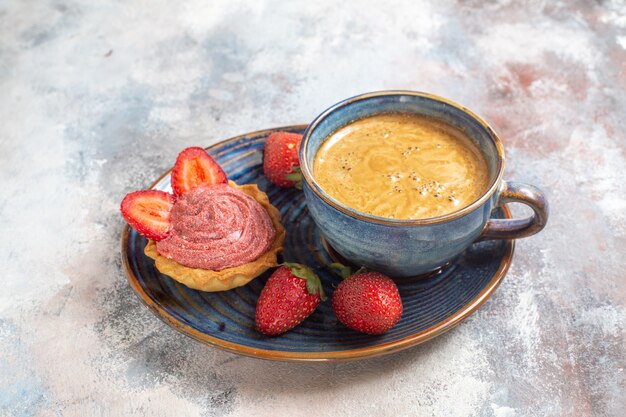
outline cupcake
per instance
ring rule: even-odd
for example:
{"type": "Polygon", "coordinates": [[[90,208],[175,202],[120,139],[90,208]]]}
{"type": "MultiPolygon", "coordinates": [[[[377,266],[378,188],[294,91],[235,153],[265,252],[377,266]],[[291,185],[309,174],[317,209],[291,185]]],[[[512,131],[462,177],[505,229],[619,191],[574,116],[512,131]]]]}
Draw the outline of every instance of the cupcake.
{"type": "Polygon", "coordinates": [[[138,191],[127,195],[121,203],[121,214],[132,227],[149,239],[144,253],[155,261],[156,268],[162,273],[191,288],[204,291],[223,291],[244,285],[268,269],[277,265],[277,255],[282,250],[286,232],[280,221],[280,213],[269,201],[268,197],[254,184],[238,185],[228,180],[223,170],[203,148],[195,147],[186,149],[179,154],[171,176],[173,194],[155,190],[138,191]]]}

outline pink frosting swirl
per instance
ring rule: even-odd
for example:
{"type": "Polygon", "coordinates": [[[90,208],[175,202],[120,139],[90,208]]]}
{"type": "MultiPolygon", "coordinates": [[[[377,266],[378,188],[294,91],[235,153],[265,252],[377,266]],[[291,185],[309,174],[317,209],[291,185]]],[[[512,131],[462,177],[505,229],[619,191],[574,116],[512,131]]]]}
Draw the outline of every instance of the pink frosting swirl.
{"type": "Polygon", "coordinates": [[[193,189],[181,196],[175,203],[171,212],[172,232],[167,238],[156,243],[157,251],[162,255],[188,267],[215,270],[220,270],[241,265],[255,260],[269,249],[275,237],[275,231],[272,221],[264,207],[252,197],[241,191],[226,184],[203,186],[193,189]]]}

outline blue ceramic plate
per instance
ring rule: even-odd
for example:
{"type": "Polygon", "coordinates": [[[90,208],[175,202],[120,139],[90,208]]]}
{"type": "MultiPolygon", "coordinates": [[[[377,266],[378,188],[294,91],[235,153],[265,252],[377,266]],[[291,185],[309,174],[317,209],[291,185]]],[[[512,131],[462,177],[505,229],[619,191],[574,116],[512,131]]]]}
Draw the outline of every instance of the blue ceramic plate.
{"type": "MultiPolygon", "coordinates": [[[[266,337],[255,330],[255,307],[257,298],[271,271],[264,274],[243,287],[223,292],[209,293],[192,290],[157,271],[152,260],[143,254],[147,240],[127,226],[122,235],[122,256],[129,283],[144,304],[159,318],[177,330],[201,342],[236,353],[267,359],[297,361],[351,360],[391,353],[426,341],[450,329],[473,312],[493,293],[508,270],[513,255],[514,245],[512,241],[489,241],[475,244],[439,273],[420,280],[403,279],[398,284],[404,307],[403,315],[399,324],[384,336],[372,336],[358,333],[348,329],[336,320],[329,300],[321,304],[315,312],[297,328],[278,337],[266,337]]],[[[303,263],[313,267],[320,276],[328,295],[332,295],[333,289],[339,280],[325,268],[333,261],[325,249],[319,232],[308,213],[302,193],[295,189],[281,189],[268,182],[262,172],[262,151],[267,136],[274,131],[288,131],[302,133],[306,126],[291,126],[256,132],[236,137],[211,146],[207,150],[222,166],[230,179],[240,184],[255,183],[268,194],[271,202],[280,210],[287,233],[282,257],[286,261],[303,263]]],[[[170,191],[170,171],[156,181],[152,188],[170,191]]],[[[511,217],[506,208],[494,213],[498,217],[511,217]]]]}

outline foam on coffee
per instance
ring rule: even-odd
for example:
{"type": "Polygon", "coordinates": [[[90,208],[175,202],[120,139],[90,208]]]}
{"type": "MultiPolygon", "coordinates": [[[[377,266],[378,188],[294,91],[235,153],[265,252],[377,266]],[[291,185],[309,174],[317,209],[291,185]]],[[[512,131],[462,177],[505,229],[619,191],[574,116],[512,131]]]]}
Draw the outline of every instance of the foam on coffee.
{"type": "Polygon", "coordinates": [[[460,130],[434,119],[407,113],[392,113],[372,116],[355,121],[337,130],[328,137],[316,153],[313,168],[314,179],[326,193],[346,206],[367,214],[393,219],[424,219],[442,216],[460,210],[478,199],[488,189],[489,171],[484,157],[480,151],[460,130]]]}

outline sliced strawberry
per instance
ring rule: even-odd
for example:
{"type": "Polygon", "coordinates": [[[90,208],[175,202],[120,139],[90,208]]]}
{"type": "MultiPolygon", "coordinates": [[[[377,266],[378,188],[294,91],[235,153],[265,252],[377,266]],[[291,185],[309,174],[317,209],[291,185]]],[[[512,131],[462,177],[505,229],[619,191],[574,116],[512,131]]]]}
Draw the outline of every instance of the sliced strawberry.
{"type": "Polygon", "coordinates": [[[146,190],[129,193],[125,197],[120,205],[121,212],[126,221],[136,230],[147,238],[156,241],[165,239],[171,231],[170,212],[175,201],[174,197],[172,194],[156,190],[146,190]]]}
{"type": "Polygon", "coordinates": [[[225,173],[216,161],[201,147],[190,147],[183,150],[178,156],[171,175],[171,184],[175,196],[179,196],[192,189],[200,185],[210,185],[223,183],[227,183],[227,177],[225,173]]]}

